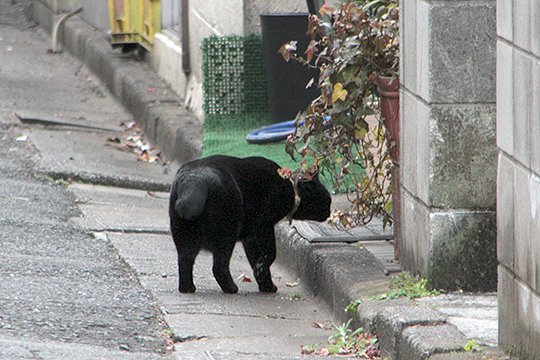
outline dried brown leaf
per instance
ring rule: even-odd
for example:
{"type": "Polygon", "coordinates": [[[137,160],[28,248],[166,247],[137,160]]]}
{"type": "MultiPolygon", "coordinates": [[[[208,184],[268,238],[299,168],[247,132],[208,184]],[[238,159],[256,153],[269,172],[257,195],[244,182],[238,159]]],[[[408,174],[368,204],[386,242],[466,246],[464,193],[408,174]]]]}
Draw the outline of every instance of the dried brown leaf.
{"type": "Polygon", "coordinates": [[[299,279],[298,279],[294,282],[289,282],[285,284],[288,287],[293,288],[299,285],[299,279]]]}
{"type": "Polygon", "coordinates": [[[252,281],[252,279],[244,273],[242,273],[237,279],[238,281],[243,282],[251,283],[252,281]]]}

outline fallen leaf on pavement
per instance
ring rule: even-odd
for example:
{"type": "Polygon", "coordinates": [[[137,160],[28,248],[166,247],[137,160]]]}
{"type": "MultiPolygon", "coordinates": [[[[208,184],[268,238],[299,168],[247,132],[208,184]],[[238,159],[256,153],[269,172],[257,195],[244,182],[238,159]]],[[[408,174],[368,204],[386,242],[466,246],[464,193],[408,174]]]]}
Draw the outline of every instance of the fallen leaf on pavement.
{"type": "Polygon", "coordinates": [[[301,354],[304,355],[310,355],[314,353],[315,351],[315,349],[309,346],[307,346],[301,345],[301,354]]]}
{"type": "Polygon", "coordinates": [[[110,142],[117,143],[121,143],[121,139],[118,137],[114,136],[114,137],[107,138],[107,141],[110,142]]]}
{"type": "Polygon", "coordinates": [[[291,283],[291,282],[284,284],[288,287],[293,288],[299,285],[299,279],[295,280],[297,281],[291,283]]]}
{"type": "Polygon", "coordinates": [[[252,282],[251,278],[244,273],[243,273],[236,279],[242,282],[252,282]]]}
{"type": "Polygon", "coordinates": [[[131,133],[126,137],[126,141],[121,145],[126,149],[128,149],[134,153],[138,156],[138,161],[142,161],[152,163],[156,163],[161,161],[161,156],[160,151],[153,147],[144,139],[144,135],[138,127],[136,127],[134,122],[129,123],[123,123],[122,125],[126,127],[126,129],[131,130],[131,133]]]}

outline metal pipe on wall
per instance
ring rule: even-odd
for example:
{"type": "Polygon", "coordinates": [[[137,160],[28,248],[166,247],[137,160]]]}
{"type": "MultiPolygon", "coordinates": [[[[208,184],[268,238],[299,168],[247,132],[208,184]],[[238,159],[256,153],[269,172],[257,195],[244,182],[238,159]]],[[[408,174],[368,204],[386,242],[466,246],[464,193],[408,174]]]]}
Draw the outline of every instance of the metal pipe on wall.
{"type": "Polygon", "coordinates": [[[181,38],[182,60],[182,68],[184,73],[188,75],[191,71],[190,56],[190,51],[189,20],[189,0],[181,0],[181,38]]]}

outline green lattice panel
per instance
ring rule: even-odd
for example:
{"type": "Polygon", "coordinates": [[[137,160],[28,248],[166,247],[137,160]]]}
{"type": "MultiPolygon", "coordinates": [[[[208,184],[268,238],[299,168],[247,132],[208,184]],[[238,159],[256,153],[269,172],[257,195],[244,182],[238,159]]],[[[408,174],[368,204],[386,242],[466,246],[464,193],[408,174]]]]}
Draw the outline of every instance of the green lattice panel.
{"type": "Polygon", "coordinates": [[[213,115],[220,114],[224,115],[233,114],[241,114],[249,112],[263,112],[267,110],[266,93],[261,39],[256,35],[242,37],[238,36],[226,36],[222,37],[214,36],[204,39],[202,46],[203,60],[203,73],[204,109],[206,114],[213,115]]]}

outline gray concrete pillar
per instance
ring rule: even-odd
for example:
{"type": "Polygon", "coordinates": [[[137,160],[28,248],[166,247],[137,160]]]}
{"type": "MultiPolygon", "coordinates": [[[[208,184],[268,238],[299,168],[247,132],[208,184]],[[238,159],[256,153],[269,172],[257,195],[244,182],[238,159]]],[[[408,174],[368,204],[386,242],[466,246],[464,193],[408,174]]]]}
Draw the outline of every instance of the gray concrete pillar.
{"type": "Polygon", "coordinates": [[[402,220],[401,261],[406,269],[427,277],[431,285],[438,288],[472,290],[495,290],[497,281],[496,264],[496,187],[497,161],[495,104],[496,36],[496,0],[469,1],[465,0],[401,0],[401,166],[402,220]]]}

